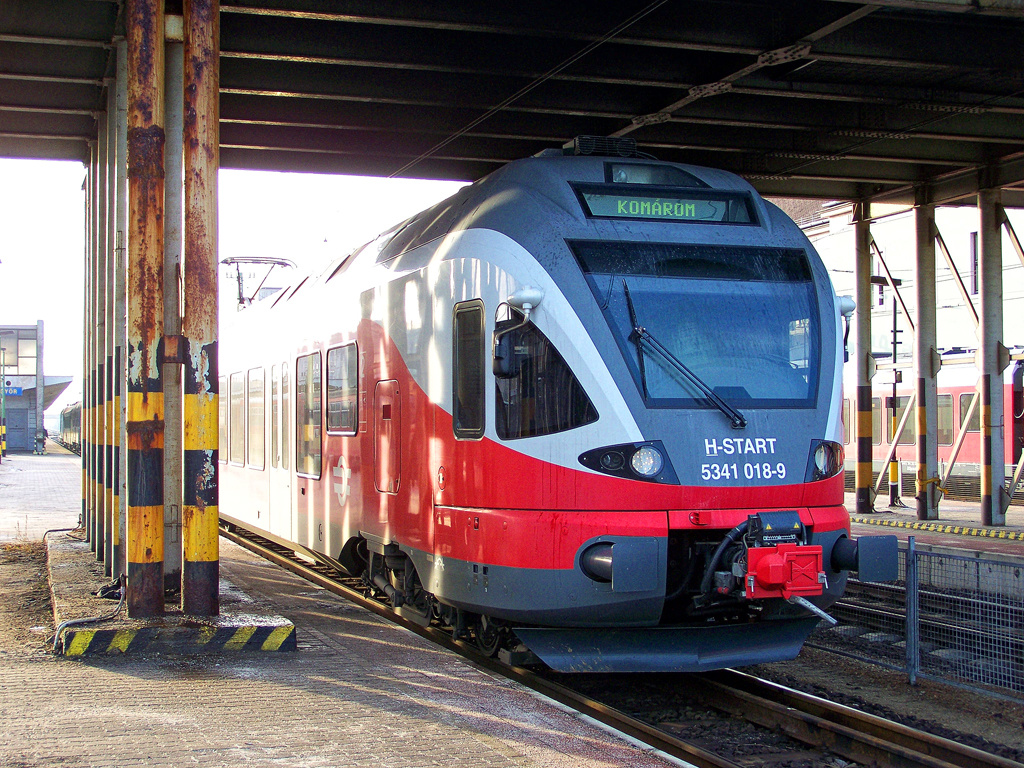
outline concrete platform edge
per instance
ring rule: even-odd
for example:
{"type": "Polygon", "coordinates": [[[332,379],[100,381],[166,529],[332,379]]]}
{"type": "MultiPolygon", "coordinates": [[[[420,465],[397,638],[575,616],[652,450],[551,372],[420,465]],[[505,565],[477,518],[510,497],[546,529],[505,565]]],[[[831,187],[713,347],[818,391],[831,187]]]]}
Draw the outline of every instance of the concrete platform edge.
{"type": "MultiPolygon", "coordinates": [[[[265,609],[222,578],[221,583],[221,615],[214,617],[185,616],[176,607],[169,607],[163,616],[146,619],[129,619],[123,609],[113,618],[65,628],[55,644],[55,651],[69,657],[100,654],[155,653],[170,655],[189,655],[244,651],[262,651],[285,652],[297,650],[296,630],[292,622],[265,609]]],[[[87,542],[67,534],[52,534],[46,538],[48,575],[56,628],[66,621],[110,615],[117,606],[116,602],[98,597],[94,593],[112,580],[103,575],[103,564],[97,561],[87,542]]]]}
{"type": "Polygon", "coordinates": [[[861,516],[851,516],[851,522],[868,525],[926,531],[930,532],[1020,541],[1024,541],[1024,532],[1004,529],[965,526],[922,521],[905,521],[886,518],[873,518],[861,516]]]}

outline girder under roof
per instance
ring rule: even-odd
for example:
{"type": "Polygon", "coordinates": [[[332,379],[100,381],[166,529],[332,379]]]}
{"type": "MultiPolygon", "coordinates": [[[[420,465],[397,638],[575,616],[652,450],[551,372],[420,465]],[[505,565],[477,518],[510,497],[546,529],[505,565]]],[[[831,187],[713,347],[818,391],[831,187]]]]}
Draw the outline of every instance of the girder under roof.
{"type": "MultiPolygon", "coordinates": [[[[237,0],[221,5],[221,163],[225,167],[464,179],[476,179],[504,163],[584,134],[631,136],[642,150],[663,159],[714,166],[740,173],[766,195],[912,202],[916,188],[928,185],[933,202],[968,200],[980,188],[1002,186],[1006,205],[1024,204],[1024,0],[658,0],[648,3],[506,0],[425,3],[408,0],[237,0]]],[[[114,44],[122,32],[122,3],[111,0],[4,0],[0,5],[0,156],[86,160],[114,71],[114,44]]]]}

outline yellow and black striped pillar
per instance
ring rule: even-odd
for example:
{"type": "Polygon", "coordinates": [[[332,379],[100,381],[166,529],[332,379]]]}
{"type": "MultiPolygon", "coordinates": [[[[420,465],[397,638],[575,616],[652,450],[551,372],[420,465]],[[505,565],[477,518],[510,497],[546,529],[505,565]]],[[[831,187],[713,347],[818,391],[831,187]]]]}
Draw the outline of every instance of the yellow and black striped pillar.
{"type": "Polygon", "coordinates": [[[219,614],[218,437],[219,423],[217,245],[217,177],[219,165],[219,0],[184,0],[184,167],[185,171],[184,238],[185,248],[183,334],[186,350],[183,375],[184,400],[183,407],[184,434],[182,533],[182,609],[185,614],[211,616],[219,614]]]}
{"type": "Polygon", "coordinates": [[[128,0],[125,17],[128,61],[128,218],[129,222],[127,280],[127,479],[127,603],[129,617],[155,616],[164,613],[164,530],[163,465],[164,415],[162,370],[163,356],[163,268],[164,148],[163,113],[164,49],[164,9],[162,0],[128,0]]]}
{"type": "Polygon", "coordinates": [[[981,376],[980,416],[981,442],[980,493],[981,515],[983,525],[992,525],[999,511],[997,505],[998,499],[994,497],[993,466],[992,411],[991,375],[986,373],[981,376]]]}
{"type": "Polygon", "coordinates": [[[872,457],[872,389],[870,384],[857,387],[856,408],[857,416],[856,421],[857,427],[856,432],[857,460],[855,472],[856,496],[856,508],[859,514],[872,511],[873,478],[872,457]]]}

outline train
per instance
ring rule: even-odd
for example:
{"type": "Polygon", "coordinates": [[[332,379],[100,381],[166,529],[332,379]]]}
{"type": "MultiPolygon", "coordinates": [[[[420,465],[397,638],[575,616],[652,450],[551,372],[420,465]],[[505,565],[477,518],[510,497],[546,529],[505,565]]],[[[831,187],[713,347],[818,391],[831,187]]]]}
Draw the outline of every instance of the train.
{"type": "Polygon", "coordinates": [[[843,323],[853,301],[838,299],[819,256],[794,222],[739,177],[714,169],[656,161],[615,140],[584,138],[508,164],[339,259],[247,308],[222,327],[219,349],[219,513],[223,526],[247,528],[357,578],[411,622],[440,625],[495,656],[536,659],[556,670],[572,672],[698,671],[794,658],[855,570],[863,581],[896,578],[895,536],[851,537],[843,487],[842,403],[843,323]]]}
{"type": "Polygon", "coordinates": [[[81,402],[76,402],[64,408],[60,413],[57,440],[62,446],[76,454],[81,454],[81,402]]]}
{"type": "MultiPolygon", "coordinates": [[[[977,351],[955,348],[941,352],[942,364],[937,374],[937,423],[935,428],[940,473],[945,473],[955,454],[955,463],[943,489],[948,497],[977,500],[980,496],[981,433],[980,428],[980,397],[971,412],[971,406],[979,376],[974,362],[977,351]]],[[[896,383],[896,398],[893,402],[893,369],[876,373],[872,394],[872,453],[874,474],[885,471],[893,440],[914,389],[911,375],[896,383]]],[[[1004,450],[1004,478],[1011,479],[1024,451],[1024,360],[1011,360],[1003,373],[1002,390],[1004,450]]],[[[899,464],[898,486],[901,497],[911,499],[916,495],[916,422],[912,413],[898,439],[894,458],[899,464]]],[[[856,448],[852,426],[855,422],[856,402],[848,396],[843,399],[844,443],[847,458],[846,487],[851,493],[855,487],[856,448]]],[[[846,367],[845,393],[856,392],[856,371],[849,363],[846,367]]],[[[912,370],[912,360],[899,358],[899,371],[912,370]]],[[[1024,504],[1024,489],[1018,489],[1011,501],[1015,504],[1024,504]]],[[[883,482],[883,492],[889,486],[887,477],[883,482]]],[[[1011,351],[1015,356],[1021,353],[1020,348],[1011,351]]]]}

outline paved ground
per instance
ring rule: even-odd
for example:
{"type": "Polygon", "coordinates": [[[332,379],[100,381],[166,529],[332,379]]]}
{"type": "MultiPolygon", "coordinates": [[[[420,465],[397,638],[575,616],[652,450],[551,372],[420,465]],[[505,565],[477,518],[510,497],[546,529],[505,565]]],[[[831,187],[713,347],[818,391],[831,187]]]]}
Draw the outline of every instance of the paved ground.
{"type": "Polygon", "coordinates": [[[53,628],[45,611],[45,572],[41,548],[29,542],[47,529],[75,525],[78,473],[77,458],[52,455],[14,457],[0,467],[0,596],[0,766],[226,766],[310,768],[454,766],[536,768],[645,768],[672,764],[510,682],[497,679],[421,639],[222,540],[222,574],[250,597],[295,621],[301,648],[296,653],[228,653],[198,657],[176,657],[153,654],[66,659],[45,652],[42,639],[53,628]]]}
{"type": "Polygon", "coordinates": [[[0,462],[0,541],[39,540],[48,529],[76,527],[81,508],[81,478],[80,459],[52,442],[47,442],[48,453],[40,456],[29,454],[10,454],[0,462]],[[60,470],[55,473],[54,466],[59,466],[60,470]]]}

